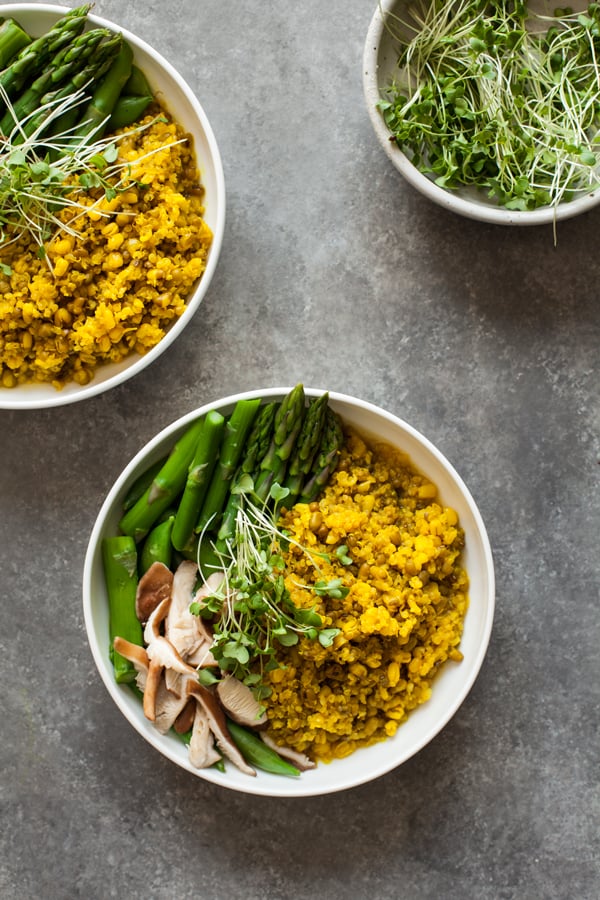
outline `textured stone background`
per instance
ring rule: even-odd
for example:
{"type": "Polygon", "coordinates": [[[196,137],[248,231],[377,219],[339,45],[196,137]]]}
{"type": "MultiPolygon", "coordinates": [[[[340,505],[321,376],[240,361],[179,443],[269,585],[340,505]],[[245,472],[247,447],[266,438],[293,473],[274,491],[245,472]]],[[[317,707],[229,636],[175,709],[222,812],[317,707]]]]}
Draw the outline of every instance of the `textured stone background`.
{"type": "Polygon", "coordinates": [[[453,900],[591,900],[600,894],[598,759],[599,358],[598,237],[600,210],[560,225],[555,247],[551,228],[506,229],[465,220],[434,206],[402,181],[375,141],[363,101],[360,58],[374,3],[267,2],[96,0],[96,12],[138,33],[176,66],[198,95],[212,123],[222,153],[228,193],[226,236],[217,274],[194,322],[158,362],[118,389],[80,404],[28,413],[0,411],[0,532],[3,610],[0,644],[2,733],[0,760],[3,825],[0,834],[0,895],[10,900],[136,898],[287,898],[453,900]],[[330,797],[303,800],[255,798],[219,789],[178,769],[144,743],[112,704],[97,674],[86,642],[81,605],[82,564],[90,531],[105,494],[130,457],[158,430],[194,407],[239,390],[298,382],[353,394],[386,407],[425,433],[457,467],[479,505],[490,535],[497,569],[497,612],[489,653],[473,690],[453,720],[421,754],[376,782],[330,797]]]}

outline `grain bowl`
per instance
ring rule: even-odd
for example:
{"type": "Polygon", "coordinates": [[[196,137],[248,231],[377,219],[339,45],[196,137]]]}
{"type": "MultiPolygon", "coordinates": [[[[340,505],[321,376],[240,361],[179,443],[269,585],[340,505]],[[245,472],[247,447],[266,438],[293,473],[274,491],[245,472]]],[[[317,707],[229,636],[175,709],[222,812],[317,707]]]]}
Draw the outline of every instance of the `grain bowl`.
{"type": "MultiPolygon", "coordinates": [[[[448,171],[442,158],[447,156],[456,135],[452,133],[446,136],[440,142],[439,168],[434,173],[425,170],[424,163],[427,157],[431,160],[431,145],[419,145],[420,158],[413,155],[415,143],[411,143],[410,156],[407,143],[402,149],[394,138],[389,122],[385,122],[380,105],[381,100],[389,100],[392,96],[391,85],[402,82],[404,95],[410,98],[410,110],[422,109],[423,118],[414,117],[416,122],[412,135],[428,120],[429,114],[424,108],[417,105],[422,98],[424,103],[430,102],[412,90],[419,81],[413,81],[408,95],[403,75],[399,77],[400,70],[398,64],[401,50],[400,35],[405,46],[418,32],[423,18],[428,16],[433,4],[428,0],[411,4],[403,0],[382,0],[377,6],[369,26],[363,52],[363,86],[367,109],[376,137],[390,161],[412,187],[438,205],[468,218],[494,224],[523,226],[551,224],[555,226],[558,221],[568,219],[594,208],[600,201],[600,189],[598,185],[600,166],[594,142],[594,135],[597,131],[598,123],[596,118],[586,124],[585,153],[590,159],[581,167],[579,157],[583,158],[583,144],[576,152],[561,156],[563,171],[575,166],[585,173],[586,185],[568,194],[556,194],[557,199],[539,205],[523,208],[522,197],[510,195],[515,208],[510,208],[503,202],[489,195],[487,186],[483,191],[474,185],[472,173],[461,183],[448,187],[443,182],[448,176],[448,171]]],[[[474,48],[480,55],[478,65],[486,66],[484,77],[473,77],[473,83],[488,85],[506,85],[507,97],[516,87],[510,87],[513,76],[505,77],[502,71],[503,60],[508,57],[508,50],[499,56],[499,63],[495,62],[488,49],[477,43],[479,39],[474,31],[472,35],[464,37],[465,57],[455,64],[460,84],[450,84],[450,78],[455,78],[455,71],[451,76],[441,66],[432,77],[427,73],[425,87],[420,90],[428,90],[432,84],[431,100],[437,105],[439,97],[450,97],[452,92],[457,92],[458,103],[463,104],[463,92],[467,78],[463,66],[467,65],[466,59],[474,48]]],[[[477,96],[472,107],[468,106],[464,122],[473,107],[490,113],[482,127],[495,129],[498,120],[494,118],[494,110],[502,101],[499,92],[483,99],[484,92],[476,88],[477,96]]],[[[535,164],[538,169],[522,169],[524,176],[538,187],[537,173],[545,167],[546,159],[541,162],[544,152],[539,149],[541,144],[531,125],[527,124],[527,140],[531,141],[526,152],[538,160],[535,164]]],[[[495,130],[485,151],[481,151],[481,157],[474,165],[485,166],[498,155],[499,165],[503,170],[510,156],[510,146],[502,159],[502,139],[495,130]]],[[[543,30],[552,19],[552,5],[542,0],[532,0],[525,8],[534,13],[540,13],[544,18],[536,21],[535,26],[523,26],[522,31],[543,30]]],[[[550,103],[543,113],[549,118],[541,130],[544,135],[553,133],[554,123],[551,118],[556,115],[550,103]]],[[[462,3],[454,7],[463,9],[468,20],[461,26],[468,29],[470,21],[475,22],[477,18],[476,13],[470,18],[468,14],[468,4],[462,3]]],[[[525,127],[515,138],[514,146],[524,147],[525,127]]],[[[455,49],[459,41],[454,37],[447,37],[445,46],[455,49]]],[[[543,101],[549,96],[551,87],[538,86],[543,101]]],[[[554,150],[559,142],[553,145],[552,153],[562,154],[570,139],[565,138],[559,151],[554,150]]],[[[457,156],[463,162],[467,152],[461,144],[452,162],[457,156]]],[[[506,131],[512,130],[510,110],[505,118],[500,116],[502,123],[508,123],[506,131]]],[[[436,60],[446,59],[440,42],[436,60]]],[[[570,89],[557,98],[555,109],[561,106],[561,98],[570,94],[570,89]]],[[[596,40],[582,32],[582,43],[596,40]]],[[[576,11],[584,9],[586,4],[579,2],[573,5],[576,11]]],[[[428,126],[433,134],[439,126],[433,122],[428,126]]],[[[405,107],[401,117],[406,122],[409,107],[405,107]]],[[[449,122],[447,105],[444,114],[444,123],[449,122]]],[[[590,20],[589,26],[592,35],[596,26],[590,20]]],[[[481,146],[471,147],[471,151],[479,153],[481,146]]],[[[592,66],[586,70],[591,71],[595,62],[592,50],[592,66]]],[[[595,89],[593,83],[587,86],[586,91],[595,89]]],[[[470,130],[470,124],[462,131],[463,135],[470,130]]],[[[520,192],[522,182],[515,177],[520,192]]],[[[548,185],[549,179],[544,174],[544,185],[548,185]]],[[[459,134],[456,146],[464,140],[459,134]]],[[[417,64],[413,62],[413,72],[418,71],[417,64]]],[[[521,74],[515,77],[517,81],[526,76],[521,74]]],[[[463,125],[457,125],[458,133],[463,129],[463,125]]],[[[438,21],[436,28],[445,28],[438,21]]],[[[536,93],[535,86],[527,92],[536,93]]],[[[419,70],[431,72],[432,68],[419,70]]],[[[529,166],[529,158],[523,165],[529,166]]],[[[454,95],[449,102],[454,104],[454,95]]],[[[418,66],[426,64],[420,60],[418,66]]],[[[576,18],[576,12],[569,12],[576,18]]],[[[555,78],[556,86],[560,79],[555,78]]],[[[423,136],[423,129],[418,133],[423,136]]],[[[530,101],[523,101],[524,105],[530,101]]]]}
{"type": "MultiPolygon", "coordinates": [[[[145,217],[138,212],[149,210],[147,232],[158,235],[147,259],[134,258],[146,245],[146,234],[129,255],[129,244],[141,236],[133,230],[124,255],[120,246],[106,264],[89,252],[86,271],[78,257],[69,265],[80,268],[82,278],[93,279],[92,286],[98,285],[98,270],[110,286],[111,299],[126,297],[118,311],[104,310],[104,295],[97,294],[90,312],[69,309],[82,300],[76,281],[58,289],[57,312],[37,285],[41,276],[36,272],[35,302],[47,305],[23,312],[27,299],[22,286],[28,277],[27,265],[20,261],[15,284],[2,273],[5,323],[14,308],[16,324],[7,325],[6,340],[14,342],[2,357],[7,386],[0,385],[0,408],[31,409],[63,405],[92,397],[119,385],[143,370],[168,348],[195,316],[210,285],[221,250],[225,219],[225,184],[219,149],[210,123],[198,99],[173,66],[148,44],[122,27],[88,12],[84,31],[106,29],[108,34],[121,34],[133,52],[133,66],[144,74],[157,105],[168,112],[170,124],[158,123],[141,133],[155,144],[148,153],[128,138],[122,145],[157,170],[167,144],[172,145],[181,176],[159,184],[153,195],[168,192],[173,204],[167,215],[165,206],[163,239],[151,221],[150,203],[161,204],[163,199],[153,200],[152,192],[130,190],[123,194],[122,218],[127,214],[136,224],[145,217]],[[39,338],[44,356],[40,366],[60,365],[60,352],[66,353],[65,378],[59,373],[54,385],[42,369],[20,376],[18,350],[26,360],[32,340],[36,346],[38,333],[26,334],[28,320],[47,321],[48,332],[63,324],[55,315],[62,314],[69,333],[56,335],[56,354],[39,338]],[[126,275],[127,260],[148,270],[147,284],[139,291],[133,275],[126,275]],[[68,353],[82,368],[78,379],[70,376],[68,353]],[[141,326],[145,332],[135,344],[130,338],[141,326]],[[115,261],[120,254],[123,261],[119,270],[115,261]],[[174,296],[167,308],[165,298],[174,296]],[[83,326],[74,338],[74,328],[83,326]],[[67,349],[61,352],[60,341],[67,349]]],[[[57,5],[12,4],[3,6],[3,16],[14,18],[33,39],[46,33],[70,11],[57,5]]],[[[53,277],[61,276],[72,249],[68,233],[65,240],[54,240],[55,252],[48,254],[54,266],[53,277]]],[[[96,227],[99,241],[104,240],[108,256],[122,234],[109,235],[110,228],[116,229],[107,195],[107,216],[96,227]]],[[[88,238],[92,225],[82,233],[88,238]]],[[[92,215],[80,220],[92,223],[92,215]]]]}
{"type": "MultiPolygon", "coordinates": [[[[88,640],[97,669],[109,695],[131,725],[156,750],[187,771],[210,782],[245,793],[272,796],[307,796],[325,794],[342,790],[373,780],[405,762],[429,743],[452,718],[471,689],[485,657],[492,627],[494,607],[494,578],[493,561],[486,530],[474,500],[454,468],[428,439],[397,417],[369,403],[341,394],[329,392],[329,407],[347,429],[370,446],[381,444],[398,452],[421,477],[419,491],[439,503],[438,511],[450,514],[437,529],[453,531],[457,521],[461,530],[460,566],[468,578],[468,605],[462,621],[460,640],[433,676],[430,691],[387,736],[347,753],[342,744],[351,747],[353,737],[334,746],[331,754],[322,751],[317,764],[293,778],[258,770],[252,777],[228,761],[223,769],[192,766],[187,748],[173,731],[161,734],[144,713],[143,705],[129,684],[117,683],[109,650],[111,629],[103,555],[106,539],[118,535],[123,527],[123,504],[141,475],[167,456],[197,421],[216,411],[226,419],[241,401],[281,404],[290,388],[270,388],[227,397],[190,412],[161,431],[131,460],[108,493],[93,527],[85,560],[83,579],[83,609],[88,640]]],[[[372,611],[368,600],[364,601],[364,620],[370,632],[381,628],[372,621],[382,613],[372,611]]],[[[343,485],[348,483],[348,473],[340,461],[340,470],[331,477],[343,485]]],[[[278,716],[284,710],[287,693],[277,690],[278,716]]],[[[314,402],[323,392],[306,388],[306,404],[314,402]]],[[[377,672],[380,661],[362,658],[362,662],[377,672]]],[[[412,545],[420,551],[426,547],[427,541],[418,537],[412,545]]],[[[356,587],[367,589],[357,565],[356,587]]],[[[311,508],[300,503],[291,510],[309,514],[311,508]]],[[[332,509],[329,524],[341,522],[338,511],[332,509]]],[[[386,679],[395,665],[385,662],[386,679]]],[[[331,681],[325,690],[331,695],[336,693],[331,681]]],[[[319,703],[318,690],[313,692],[312,703],[319,703]]],[[[375,591],[388,589],[377,580],[375,591]]],[[[373,527],[380,530],[380,520],[373,518],[373,527]]],[[[382,570],[371,568],[381,580],[382,570]]],[[[283,673],[285,678],[292,672],[289,666],[283,673]]],[[[339,539],[335,556],[340,557],[339,539]]],[[[388,646],[395,638],[384,638],[388,646]]],[[[381,508],[389,509],[386,499],[381,508]]]]}

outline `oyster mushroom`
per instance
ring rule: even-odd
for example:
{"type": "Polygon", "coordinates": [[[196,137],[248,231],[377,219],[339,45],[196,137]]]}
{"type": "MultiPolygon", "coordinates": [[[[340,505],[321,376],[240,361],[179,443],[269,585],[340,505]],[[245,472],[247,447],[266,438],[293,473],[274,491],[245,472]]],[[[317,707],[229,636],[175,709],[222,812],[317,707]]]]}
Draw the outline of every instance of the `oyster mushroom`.
{"type": "Polygon", "coordinates": [[[173,574],[167,566],[157,561],[152,564],[139,580],[136,593],[136,614],[140,622],[144,625],[150,616],[163,599],[170,596],[174,578],[173,574]]]}
{"type": "MultiPolygon", "coordinates": [[[[176,569],[173,579],[170,606],[165,621],[165,637],[178,652],[183,660],[195,668],[218,665],[210,650],[212,642],[212,632],[208,631],[202,619],[190,612],[190,606],[194,599],[194,590],[198,569],[195,562],[184,560],[176,569]]],[[[166,678],[168,687],[173,689],[174,673],[167,669],[166,678]]]]}
{"type": "Polygon", "coordinates": [[[191,730],[193,725],[196,706],[196,701],[192,698],[188,697],[185,705],[173,724],[174,731],[179,734],[185,734],[191,730]]]}
{"type": "Polygon", "coordinates": [[[188,681],[187,686],[188,693],[197,699],[207,717],[210,728],[215,738],[217,745],[224,755],[244,773],[256,777],[256,772],[247,763],[234,742],[228,729],[225,714],[215,694],[197,682],[188,681]]]}
{"type": "Polygon", "coordinates": [[[265,733],[261,733],[260,736],[265,745],[277,752],[281,757],[294,765],[301,771],[305,771],[316,767],[316,763],[309,758],[304,754],[287,747],[279,745],[265,733]]]}
{"type": "Polygon", "coordinates": [[[216,688],[216,693],[221,704],[232,720],[241,725],[253,728],[258,728],[265,725],[267,721],[267,716],[254,696],[250,688],[233,675],[225,675],[219,682],[216,688]]]}
{"type": "MultiPolygon", "coordinates": [[[[204,643],[199,645],[197,649],[189,654],[186,658],[192,663],[198,667],[216,666],[219,665],[210,651],[213,641],[213,632],[212,628],[208,622],[200,616],[194,616],[198,632],[204,637],[204,643]]],[[[208,577],[193,595],[193,601],[200,603],[219,589],[224,580],[224,576],[222,572],[217,571],[212,573],[208,577]]]]}
{"type": "Polygon", "coordinates": [[[192,765],[196,768],[206,768],[221,760],[221,755],[215,747],[213,735],[210,725],[208,715],[198,700],[194,700],[195,710],[191,738],[189,746],[189,758],[192,765]]]}
{"type": "Polygon", "coordinates": [[[149,662],[147,653],[144,647],[133,643],[119,636],[115,636],[113,643],[113,649],[132,663],[136,671],[136,685],[140,691],[144,692],[149,666],[149,662]]]}
{"type": "MultiPolygon", "coordinates": [[[[196,670],[190,665],[184,661],[176,649],[167,638],[160,634],[160,625],[168,613],[171,601],[170,596],[162,600],[149,617],[144,630],[144,639],[147,645],[146,652],[149,661],[149,665],[143,697],[143,705],[144,713],[149,720],[155,721],[157,713],[157,699],[162,676],[163,670],[172,671],[181,675],[196,676],[196,670]]],[[[170,676],[170,684],[168,688],[173,686],[172,676],[170,676]]]]}
{"type": "Polygon", "coordinates": [[[193,653],[206,641],[206,637],[199,627],[198,622],[199,618],[190,612],[190,606],[193,600],[193,590],[195,585],[198,569],[196,563],[184,559],[177,568],[173,577],[171,597],[171,604],[165,622],[165,635],[179,653],[184,658],[193,653]]]}
{"type": "Polygon", "coordinates": [[[188,676],[179,675],[177,684],[178,692],[168,687],[166,677],[167,672],[165,670],[165,677],[161,678],[157,690],[154,710],[155,714],[154,725],[160,734],[166,734],[179,718],[188,703],[188,696],[182,681],[188,676]]]}

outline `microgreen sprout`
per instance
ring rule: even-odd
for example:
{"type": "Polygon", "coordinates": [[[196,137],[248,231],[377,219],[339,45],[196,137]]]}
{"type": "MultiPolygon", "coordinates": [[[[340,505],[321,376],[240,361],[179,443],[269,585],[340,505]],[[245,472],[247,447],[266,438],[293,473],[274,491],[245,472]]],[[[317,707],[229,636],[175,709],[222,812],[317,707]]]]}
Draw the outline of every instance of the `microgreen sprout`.
{"type": "MultiPolygon", "coordinates": [[[[264,503],[256,502],[252,483],[247,481],[239,488],[240,496],[234,538],[227,542],[227,551],[216,550],[224,577],[220,587],[209,596],[191,604],[192,613],[211,620],[213,627],[212,653],[222,670],[230,672],[250,687],[258,700],[267,697],[271,691],[263,680],[264,674],[280,666],[277,657],[277,646],[293,647],[303,637],[318,641],[325,647],[330,646],[339,632],[338,628],[325,628],[321,617],[314,608],[296,607],[285,582],[285,561],[283,555],[292,544],[309,556],[318,571],[318,565],[314,556],[277,526],[279,504],[288,496],[288,490],[277,484],[272,486],[269,498],[264,503]]],[[[315,597],[341,597],[346,590],[338,579],[328,582],[318,582],[314,587],[315,597]]]]}
{"type": "Polygon", "coordinates": [[[397,76],[384,92],[379,107],[394,140],[417,167],[444,188],[453,189],[464,186],[482,189],[491,199],[511,210],[530,210],[567,201],[597,188],[600,183],[600,5],[591,2],[584,14],[557,8],[555,16],[535,13],[524,0],[416,0],[406,21],[391,16],[388,26],[399,46],[397,76]]]}
{"type": "Polygon", "coordinates": [[[343,544],[337,547],[335,551],[335,555],[337,559],[342,565],[347,566],[352,565],[352,560],[348,553],[348,549],[347,545],[343,544]]]}

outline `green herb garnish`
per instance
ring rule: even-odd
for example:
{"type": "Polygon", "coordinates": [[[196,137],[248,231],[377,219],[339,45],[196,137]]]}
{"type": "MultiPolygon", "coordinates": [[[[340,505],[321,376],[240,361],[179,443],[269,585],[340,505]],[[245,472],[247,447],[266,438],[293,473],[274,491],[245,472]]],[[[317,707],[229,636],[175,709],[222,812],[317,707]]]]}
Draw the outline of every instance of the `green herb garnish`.
{"type": "MultiPolygon", "coordinates": [[[[295,645],[301,637],[319,641],[325,647],[330,646],[339,632],[338,628],[325,628],[321,617],[314,608],[298,607],[294,604],[284,579],[285,563],[282,554],[292,543],[310,556],[318,570],[314,557],[277,527],[278,505],[288,496],[288,491],[277,484],[273,484],[268,500],[261,504],[257,503],[251,482],[247,478],[239,489],[240,500],[236,515],[234,537],[227,541],[226,552],[215,548],[224,577],[221,587],[208,597],[193,603],[190,608],[193,613],[213,621],[212,654],[222,670],[230,672],[251,687],[258,699],[267,697],[271,690],[263,682],[263,674],[281,666],[277,658],[277,646],[289,647],[295,645]],[[274,501],[272,509],[268,501],[274,501]]],[[[338,579],[328,582],[320,581],[311,589],[316,596],[341,597],[347,592],[338,579]]]]}
{"type": "MultiPolygon", "coordinates": [[[[83,215],[94,209],[109,218],[111,213],[98,207],[103,199],[111,200],[120,191],[131,187],[130,164],[118,158],[118,142],[123,135],[102,138],[97,140],[75,137],[71,128],[52,135],[52,126],[84,101],[86,95],[81,89],[60,102],[50,101],[19,122],[0,144],[0,249],[24,238],[31,239],[37,246],[37,255],[51,266],[43,245],[59,231],[78,238],[77,224],[83,215]],[[92,190],[98,191],[87,206],[82,200],[92,190]],[[31,130],[27,127],[33,117],[40,118],[40,124],[31,130]]],[[[11,110],[11,101],[0,85],[0,100],[11,110]]],[[[136,127],[139,132],[147,129],[153,122],[136,127]]]]}

